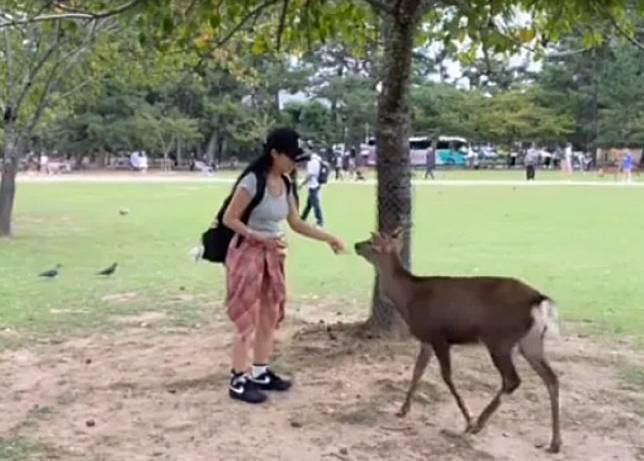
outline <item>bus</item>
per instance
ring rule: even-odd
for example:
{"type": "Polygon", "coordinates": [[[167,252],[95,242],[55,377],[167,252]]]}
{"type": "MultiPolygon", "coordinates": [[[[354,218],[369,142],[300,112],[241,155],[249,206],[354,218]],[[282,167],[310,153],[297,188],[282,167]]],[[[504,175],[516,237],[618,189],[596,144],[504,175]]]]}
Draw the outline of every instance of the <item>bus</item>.
{"type": "Polygon", "coordinates": [[[469,142],[465,138],[446,136],[439,136],[437,141],[435,154],[436,156],[436,165],[459,166],[465,166],[468,153],[471,149],[469,142]]]}
{"type": "MultiPolygon", "coordinates": [[[[436,165],[457,166],[465,166],[467,155],[470,149],[470,144],[465,138],[444,136],[439,136],[436,145],[435,153],[436,165]]],[[[410,159],[410,163],[412,167],[424,167],[426,164],[426,156],[432,142],[431,138],[426,136],[409,137],[410,159]]],[[[376,166],[376,159],[375,138],[370,138],[361,150],[361,154],[366,160],[366,164],[370,166],[376,166]]]]}

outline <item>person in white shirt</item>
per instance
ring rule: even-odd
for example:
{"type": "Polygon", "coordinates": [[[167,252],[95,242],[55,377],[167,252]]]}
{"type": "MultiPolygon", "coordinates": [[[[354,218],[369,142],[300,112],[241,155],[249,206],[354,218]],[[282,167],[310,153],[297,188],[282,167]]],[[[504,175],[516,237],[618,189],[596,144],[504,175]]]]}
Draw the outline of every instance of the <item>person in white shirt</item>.
{"type": "Polygon", "coordinates": [[[142,151],[139,158],[139,168],[142,173],[147,173],[148,167],[148,158],[145,152],[146,151],[142,151]]]}
{"type": "Polygon", "coordinates": [[[320,193],[321,185],[319,182],[319,177],[322,166],[322,159],[318,154],[313,153],[310,160],[307,163],[306,171],[307,169],[306,177],[301,186],[308,185],[308,196],[306,205],[301,217],[303,221],[306,221],[311,210],[313,209],[317,225],[322,228],[324,224],[322,209],[320,203],[320,193]]]}
{"type": "Polygon", "coordinates": [[[335,178],[336,180],[340,180],[342,179],[343,159],[343,154],[341,151],[337,151],[336,153],[335,151],[335,178]]]}
{"type": "Polygon", "coordinates": [[[567,143],[564,152],[564,157],[562,166],[564,175],[569,178],[571,177],[573,173],[572,158],[573,154],[572,147],[572,143],[567,143]]]}
{"type": "Polygon", "coordinates": [[[140,166],[140,156],[138,151],[135,151],[131,153],[130,158],[130,163],[133,169],[137,171],[139,170],[140,166]]]}
{"type": "Polygon", "coordinates": [[[48,164],[49,160],[47,155],[43,153],[40,155],[39,162],[39,168],[40,172],[46,172],[48,167],[48,164]]]}

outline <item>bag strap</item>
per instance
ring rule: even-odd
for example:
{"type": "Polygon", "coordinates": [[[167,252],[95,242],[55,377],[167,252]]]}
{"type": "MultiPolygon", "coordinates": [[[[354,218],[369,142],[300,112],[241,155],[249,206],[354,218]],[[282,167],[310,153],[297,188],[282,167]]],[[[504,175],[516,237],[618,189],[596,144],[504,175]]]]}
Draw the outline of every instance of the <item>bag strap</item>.
{"type": "Polygon", "coordinates": [[[289,195],[290,195],[292,186],[291,180],[286,176],[282,174],[282,178],[285,184],[287,199],[289,195]]]}
{"type": "Polygon", "coordinates": [[[244,212],[241,217],[242,222],[247,223],[253,210],[260,204],[264,197],[266,188],[266,174],[256,175],[256,193],[244,212]]]}
{"type": "MultiPolygon", "coordinates": [[[[264,197],[266,189],[266,175],[256,175],[256,192],[249,204],[242,214],[241,221],[247,224],[248,221],[253,210],[260,204],[264,197]]],[[[232,198],[232,196],[237,185],[236,183],[232,191],[224,201],[216,217],[217,223],[221,224],[223,221],[223,216],[232,198]]],[[[285,184],[287,199],[290,194],[293,186],[289,178],[283,175],[282,178],[285,184]]],[[[240,235],[240,242],[242,239],[240,235]]]]}

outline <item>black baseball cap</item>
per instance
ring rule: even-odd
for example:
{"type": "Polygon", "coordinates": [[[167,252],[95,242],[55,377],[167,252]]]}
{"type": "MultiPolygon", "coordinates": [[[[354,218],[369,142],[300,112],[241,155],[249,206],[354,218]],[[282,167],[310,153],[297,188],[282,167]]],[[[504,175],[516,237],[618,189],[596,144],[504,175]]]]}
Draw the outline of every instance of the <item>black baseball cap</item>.
{"type": "Polygon", "coordinates": [[[300,136],[294,129],[286,127],[273,129],[266,138],[266,151],[270,152],[271,149],[275,149],[277,152],[285,154],[295,162],[301,162],[310,160],[310,155],[303,151],[300,145],[300,136]]]}

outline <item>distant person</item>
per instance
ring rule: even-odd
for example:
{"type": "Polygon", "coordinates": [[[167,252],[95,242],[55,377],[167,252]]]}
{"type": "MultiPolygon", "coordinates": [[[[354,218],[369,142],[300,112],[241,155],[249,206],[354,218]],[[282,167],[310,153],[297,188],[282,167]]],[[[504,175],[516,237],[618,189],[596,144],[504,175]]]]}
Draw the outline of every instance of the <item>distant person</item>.
{"type": "Polygon", "coordinates": [[[342,167],[345,178],[349,173],[349,151],[344,151],[342,157],[342,167]]]}
{"type": "Polygon", "coordinates": [[[524,160],[526,171],[526,179],[529,181],[535,179],[536,172],[536,168],[538,164],[540,155],[537,149],[534,144],[528,149],[524,160]]]}
{"type": "Polygon", "coordinates": [[[553,156],[552,153],[547,150],[543,150],[542,154],[543,160],[543,164],[544,168],[549,169],[551,165],[553,156]]]}
{"type": "Polygon", "coordinates": [[[140,167],[140,155],[138,151],[133,151],[135,152],[132,152],[129,159],[131,168],[136,171],[139,171],[140,167]]]}
{"type": "Polygon", "coordinates": [[[573,166],[572,162],[573,154],[573,150],[572,143],[567,143],[564,152],[562,167],[563,173],[569,180],[573,173],[573,166]]]}
{"type": "Polygon", "coordinates": [[[41,153],[40,157],[39,158],[39,169],[41,173],[47,172],[48,164],[49,160],[48,156],[44,153],[41,153]]]}
{"type": "Polygon", "coordinates": [[[622,169],[624,177],[625,182],[630,183],[632,182],[632,172],[634,161],[632,153],[628,150],[627,150],[622,160],[622,169]]]}
{"type": "Polygon", "coordinates": [[[355,148],[351,148],[348,158],[348,172],[350,179],[355,179],[356,169],[356,159],[357,157],[355,148]]]}
{"type": "Polygon", "coordinates": [[[586,172],[591,170],[593,163],[593,158],[591,153],[587,152],[582,155],[583,169],[586,172]]]}
{"type": "Polygon", "coordinates": [[[342,178],[343,162],[343,156],[342,152],[337,151],[339,152],[335,152],[334,166],[335,174],[335,179],[337,180],[341,180],[342,178]]]}
{"type": "Polygon", "coordinates": [[[140,155],[139,162],[139,169],[143,174],[147,173],[148,167],[148,158],[145,152],[146,151],[142,151],[140,155]]]}
{"type": "Polygon", "coordinates": [[[517,156],[518,156],[517,152],[514,150],[512,150],[509,155],[508,158],[509,163],[508,167],[510,168],[514,168],[516,165],[517,156]]]}
{"type": "Polygon", "coordinates": [[[554,152],[552,159],[552,168],[556,170],[560,168],[561,162],[563,156],[562,151],[560,147],[557,147],[554,152]]]}
{"type": "Polygon", "coordinates": [[[432,143],[427,150],[426,154],[425,173],[425,179],[428,179],[429,176],[433,181],[435,178],[433,171],[435,169],[436,163],[435,154],[435,150],[432,143]]]}
{"type": "Polygon", "coordinates": [[[306,205],[301,217],[303,221],[306,221],[311,210],[313,208],[317,226],[322,228],[324,225],[323,215],[320,200],[320,194],[322,183],[325,183],[328,176],[328,166],[324,164],[321,158],[317,153],[313,153],[310,159],[307,163],[305,179],[300,187],[308,186],[308,195],[306,205]],[[324,170],[326,167],[326,178],[324,170]]]}

